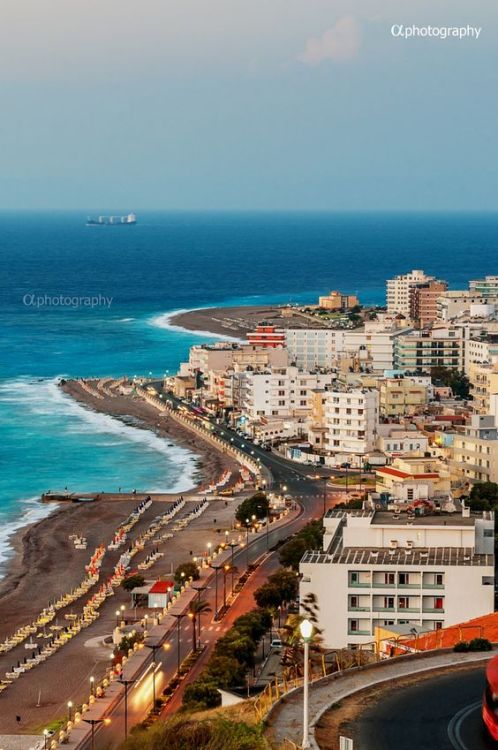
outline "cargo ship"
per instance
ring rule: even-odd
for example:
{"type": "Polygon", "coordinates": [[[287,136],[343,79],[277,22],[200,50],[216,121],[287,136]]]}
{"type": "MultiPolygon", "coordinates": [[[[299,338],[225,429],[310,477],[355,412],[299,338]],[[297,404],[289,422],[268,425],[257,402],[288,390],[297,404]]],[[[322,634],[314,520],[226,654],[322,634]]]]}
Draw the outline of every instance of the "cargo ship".
{"type": "Polygon", "coordinates": [[[86,226],[121,226],[125,225],[129,226],[137,223],[136,215],[132,212],[124,216],[100,216],[96,219],[87,216],[86,226]]]}

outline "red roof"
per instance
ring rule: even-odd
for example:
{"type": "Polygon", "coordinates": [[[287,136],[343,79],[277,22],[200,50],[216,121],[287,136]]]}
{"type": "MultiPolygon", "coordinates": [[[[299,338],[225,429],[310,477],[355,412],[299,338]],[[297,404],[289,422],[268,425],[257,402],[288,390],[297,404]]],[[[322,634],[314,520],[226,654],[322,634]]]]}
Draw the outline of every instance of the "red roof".
{"type": "Polygon", "coordinates": [[[174,586],[174,583],[171,581],[156,581],[148,593],[153,594],[166,594],[171,587],[171,590],[174,586]]]}
{"type": "Polygon", "coordinates": [[[424,479],[439,478],[439,473],[414,474],[408,473],[389,467],[383,467],[378,469],[378,473],[388,474],[395,477],[402,478],[424,479]]]}

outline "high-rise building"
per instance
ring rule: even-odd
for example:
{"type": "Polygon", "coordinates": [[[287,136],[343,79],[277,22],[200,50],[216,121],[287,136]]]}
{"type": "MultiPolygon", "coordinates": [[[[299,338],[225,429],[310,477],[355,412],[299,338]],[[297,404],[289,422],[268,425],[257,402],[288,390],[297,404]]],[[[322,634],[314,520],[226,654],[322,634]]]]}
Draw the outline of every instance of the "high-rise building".
{"type": "Polygon", "coordinates": [[[479,294],[485,297],[498,297],[498,276],[488,275],[484,279],[478,280],[473,280],[469,282],[469,288],[471,292],[479,294]]]}
{"type": "Polygon", "coordinates": [[[308,440],[316,451],[331,455],[345,453],[363,455],[375,448],[376,435],[379,418],[379,392],[372,388],[347,388],[318,390],[313,393],[311,401],[311,412],[308,422],[308,440]]]}
{"type": "Polygon", "coordinates": [[[255,331],[246,333],[249,344],[256,346],[273,348],[274,347],[285,346],[285,333],[284,329],[277,328],[275,325],[265,322],[261,322],[257,326],[255,331]]]}
{"type": "Polygon", "coordinates": [[[424,328],[431,325],[437,319],[438,311],[437,300],[447,289],[447,282],[438,280],[433,280],[415,284],[409,288],[409,296],[410,318],[418,328],[424,328]]]}
{"type": "Polygon", "coordinates": [[[428,276],[421,270],[414,269],[409,273],[397,276],[387,281],[387,311],[391,314],[401,314],[408,318],[410,315],[410,288],[416,284],[425,283],[434,280],[434,277],[428,276]]]}

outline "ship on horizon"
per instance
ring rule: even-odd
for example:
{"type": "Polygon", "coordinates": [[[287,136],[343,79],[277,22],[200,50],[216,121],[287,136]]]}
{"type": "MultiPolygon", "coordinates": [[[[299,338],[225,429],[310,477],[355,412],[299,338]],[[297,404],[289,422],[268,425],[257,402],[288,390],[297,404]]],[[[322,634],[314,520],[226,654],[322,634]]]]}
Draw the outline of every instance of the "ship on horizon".
{"type": "Polygon", "coordinates": [[[136,216],[132,211],[128,214],[123,216],[100,216],[96,219],[87,216],[86,226],[110,226],[135,225],[137,222],[136,216]]]}

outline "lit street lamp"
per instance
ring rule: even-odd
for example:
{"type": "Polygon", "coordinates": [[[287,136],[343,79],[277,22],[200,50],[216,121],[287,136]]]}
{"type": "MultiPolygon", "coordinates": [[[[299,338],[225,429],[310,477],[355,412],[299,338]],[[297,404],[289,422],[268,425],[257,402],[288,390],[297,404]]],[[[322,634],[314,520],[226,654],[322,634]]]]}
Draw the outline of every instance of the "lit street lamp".
{"type": "Polygon", "coordinates": [[[103,724],[107,725],[111,723],[111,720],[108,718],[102,718],[98,719],[83,719],[86,723],[90,724],[91,728],[91,750],[95,750],[95,726],[98,725],[103,724]]]}
{"type": "Polygon", "coordinates": [[[303,750],[307,750],[310,746],[309,739],[309,645],[312,637],[313,629],[313,625],[309,620],[305,619],[300,623],[300,631],[304,644],[304,674],[303,697],[303,737],[302,746],[303,750]]]}
{"type": "Polygon", "coordinates": [[[130,679],[126,679],[122,678],[117,681],[125,687],[124,702],[124,714],[125,736],[125,740],[128,736],[128,690],[129,686],[137,680],[130,679]]]}
{"type": "Polygon", "coordinates": [[[177,614],[171,613],[171,617],[172,616],[177,618],[177,675],[178,677],[180,672],[181,658],[181,633],[180,629],[181,621],[186,615],[186,613],[177,614]]]}
{"type": "Polygon", "coordinates": [[[218,570],[222,567],[221,563],[220,565],[210,564],[210,566],[215,572],[215,604],[214,621],[217,621],[218,617],[218,570]]]}
{"type": "Polygon", "coordinates": [[[153,671],[152,676],[153,698],[153,710],[155,710],[156,704],[156,681],[155,683],[156,677],[156,651],[161,648],[161,644],[148,644],[144,643],[144,647],[151,649],[152,653],[152,657],[153,671]]]}

